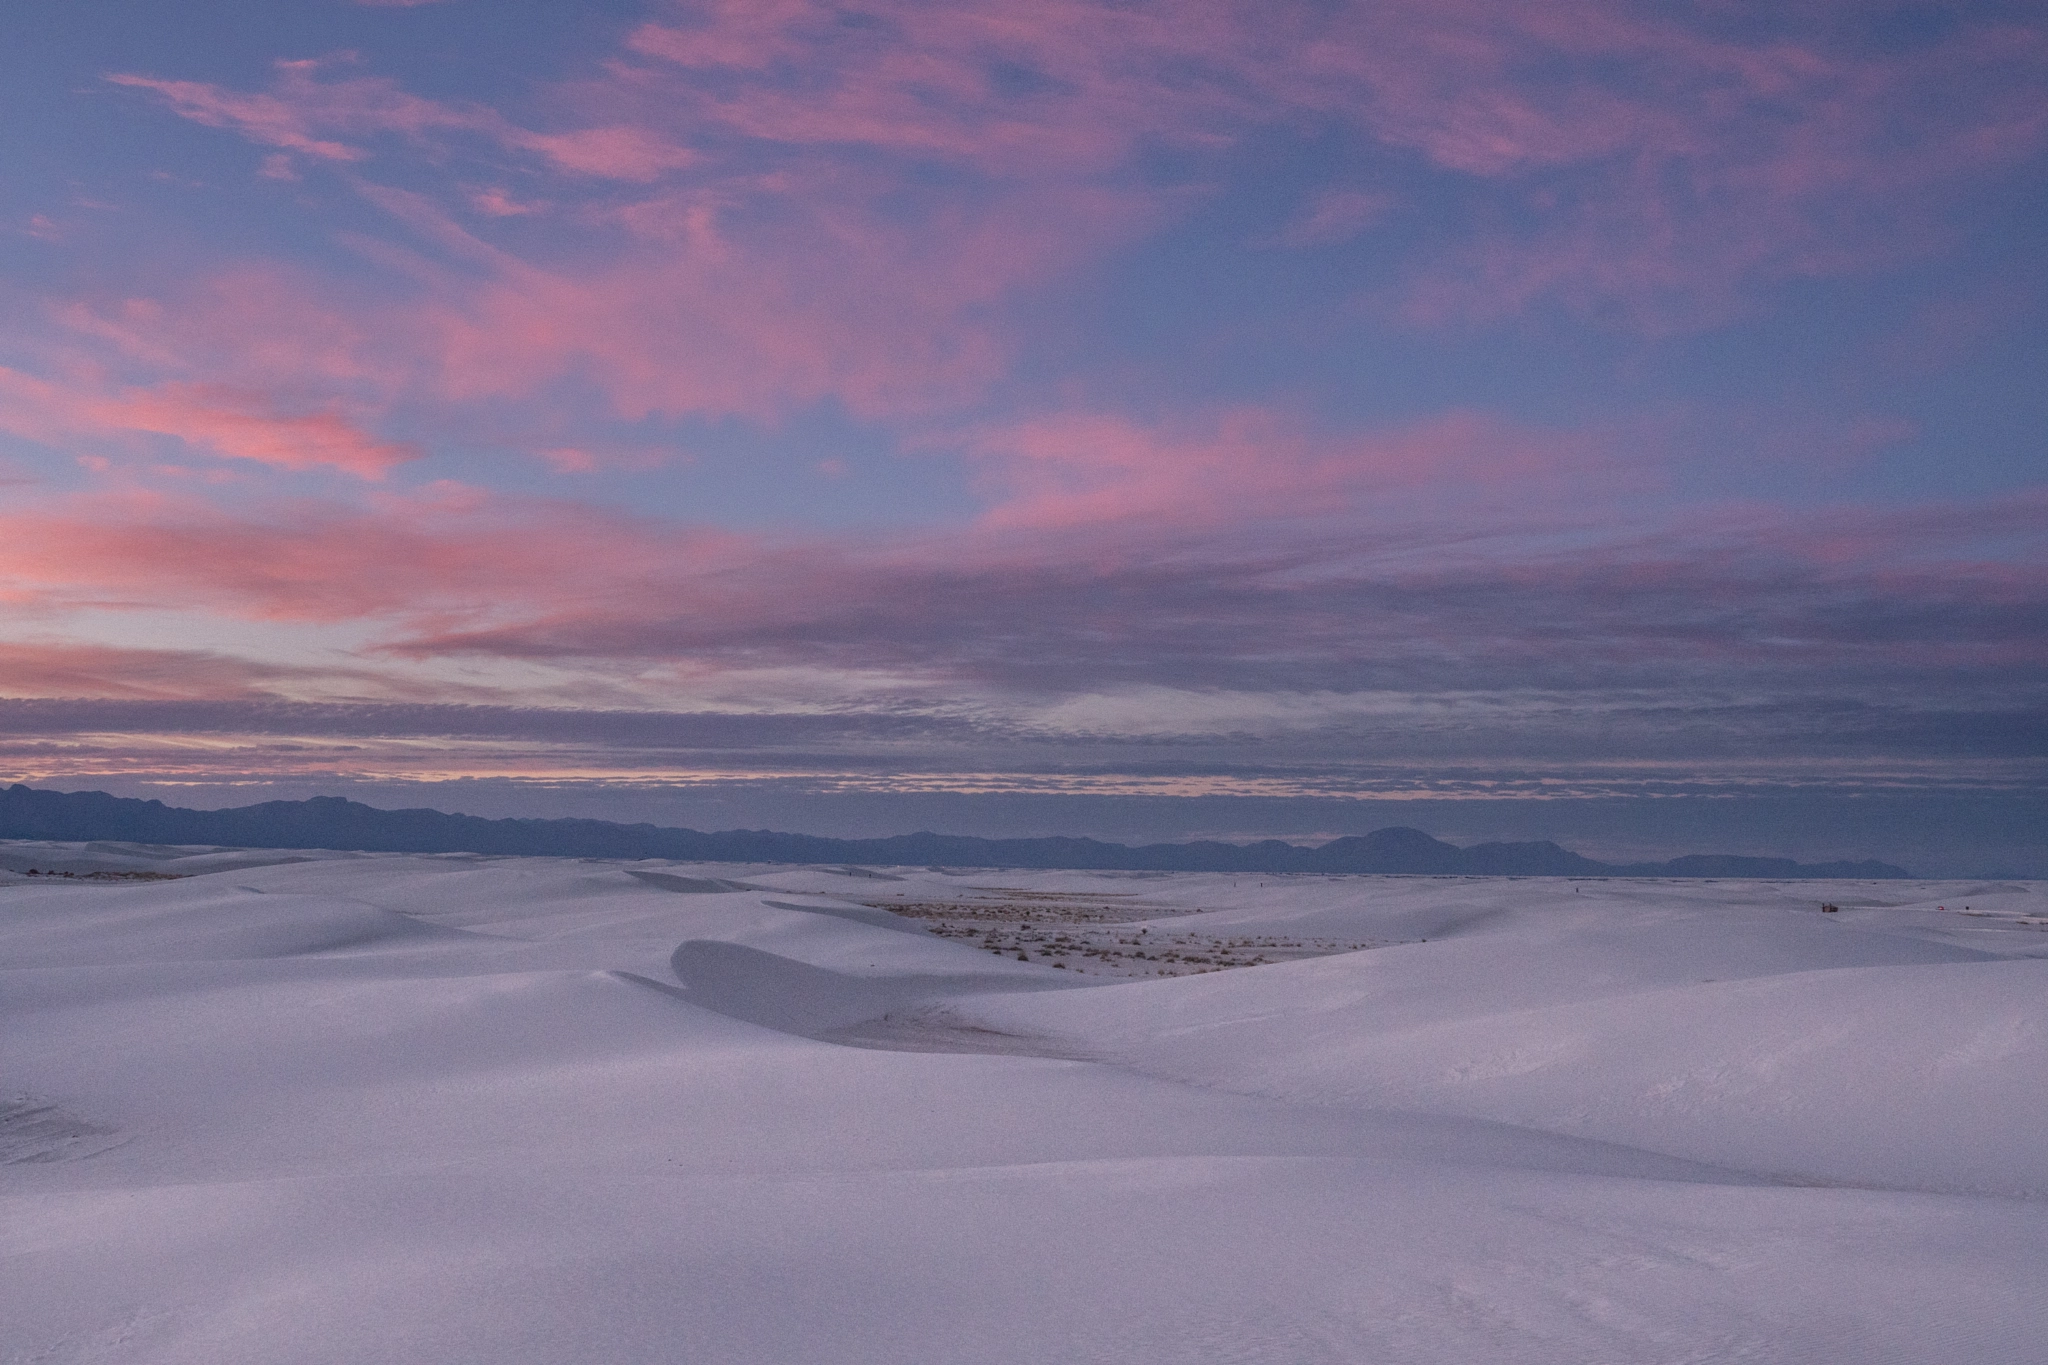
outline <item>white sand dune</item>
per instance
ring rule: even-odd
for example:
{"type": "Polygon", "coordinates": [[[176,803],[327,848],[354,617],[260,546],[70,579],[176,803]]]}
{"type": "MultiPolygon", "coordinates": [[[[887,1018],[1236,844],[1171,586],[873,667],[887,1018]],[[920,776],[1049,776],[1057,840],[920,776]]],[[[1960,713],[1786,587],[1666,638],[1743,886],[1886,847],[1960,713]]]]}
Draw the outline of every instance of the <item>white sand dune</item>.
{"type": "Polygon", "coordinates": [[[2048,895],[2041,886],[1001,874],[815,869],[14,845],[3,865],[195,872],[183,880],[126,884],[10,878],[0,898],[0,1362],[1352,1362],[2033,1361],[2048,1358],[2048,895]],[[1175,909],[1174,930],[1390,942],[1397,946],[1225,972],[1135,982],[996,955],[925,933],[874,904],[958,898],[982,881],[1019,891],[1124,896],[1175,909]]]}

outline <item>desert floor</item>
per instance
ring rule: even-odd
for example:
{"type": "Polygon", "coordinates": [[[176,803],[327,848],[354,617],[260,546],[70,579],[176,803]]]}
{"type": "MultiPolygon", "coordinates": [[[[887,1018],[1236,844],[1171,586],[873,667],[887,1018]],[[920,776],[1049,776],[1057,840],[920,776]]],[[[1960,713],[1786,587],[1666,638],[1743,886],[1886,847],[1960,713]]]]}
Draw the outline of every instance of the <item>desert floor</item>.
{"type": "Polygon", "coordinates": [[[2032,1362],[2048,1359],[2048,885],[1221,876],[765,867],[11,844],[0,855],[0,1011],[0,1362],[492,1362],[1457,1362],[2032,1362]]]}

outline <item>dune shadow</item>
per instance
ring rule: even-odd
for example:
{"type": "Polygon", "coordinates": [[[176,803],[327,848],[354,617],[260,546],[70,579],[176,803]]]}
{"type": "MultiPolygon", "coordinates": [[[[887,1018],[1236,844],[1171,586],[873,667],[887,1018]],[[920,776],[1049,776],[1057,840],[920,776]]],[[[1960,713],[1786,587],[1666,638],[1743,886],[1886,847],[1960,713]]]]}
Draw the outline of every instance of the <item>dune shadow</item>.
{"type": "Polygon", "coordinates": [[[971,1052],[1070,1057],[1076,1054],[1051,1040],[989,1030],[949,1013],[945,1002],[963,996],[1076,987],[1060,981],[1040,982],[1006,973],[975,972],[858,976],[808,964],[746,946],[713,940],[690,940],[677,947],[670,962],[684,1000],[728,1017],[813,1040],[884,1050],[930,1052],[971,1052]]]}
{"type": "Polygon", "coordinates": [[[0,1165],[46,1164],[87,1159],[126,1144],[113,1129],[92,1123],[57,1106],[34,1097],[17,1095],[0,1101],[0,1165]]]}
{"type": "Polygon", "coordinates": [[[830,917],[877,928],[923,936],[929,933],[927,926],[884,910],[862,906],[840,905],[823,906],[798,904],[791,902],[764,898],[763,904],[772,908],[830,917]]]}
{"type": "Polygon", "coordinates": [[[725,879],[689,877],[666,873],[629,868],[625,870],[627,875],[653,887],[679,894],[724,894],[759,890],[763,889],[744,882],[725,879]]]}

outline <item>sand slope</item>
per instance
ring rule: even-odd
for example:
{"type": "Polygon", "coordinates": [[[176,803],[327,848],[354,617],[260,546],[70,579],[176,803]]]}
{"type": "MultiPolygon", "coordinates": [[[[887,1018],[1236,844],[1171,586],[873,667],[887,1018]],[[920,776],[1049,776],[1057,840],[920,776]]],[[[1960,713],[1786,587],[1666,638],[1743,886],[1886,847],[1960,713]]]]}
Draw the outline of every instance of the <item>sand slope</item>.
{"type": "Polygon", "coordinates": [[[2038,1114],[2048,1087],[2048,899],[2036,885],[1965,885],[983,874],[702,866],[466,857],[182,855],[117,848],[69,852],[199,873],[174,882],[0,886],[0,1362],[989,1361],[2033,1361],[2048,1353],[2048,1140],[2038,1114]],[[1273,932],[1396,946],[1213,974],[1136,982],[1002,957],[922,932],[875,905],[956,896],[975,881],[1072,896],[1141,894],[1218,933],[1273,932]]]}

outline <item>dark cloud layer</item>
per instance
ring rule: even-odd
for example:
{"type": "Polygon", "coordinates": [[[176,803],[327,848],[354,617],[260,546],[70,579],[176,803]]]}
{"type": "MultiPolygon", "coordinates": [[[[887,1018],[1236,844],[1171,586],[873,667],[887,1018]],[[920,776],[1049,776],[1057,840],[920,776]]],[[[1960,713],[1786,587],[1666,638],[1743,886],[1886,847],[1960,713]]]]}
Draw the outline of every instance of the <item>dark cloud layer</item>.
{"type": "Polygon", "coordinates": [[[1449,700],[1439,696],[1373,697],[1381,716],[1332,711],[1265,718],[1259,726],[1129,735],[1002,716],[979,720],[937,709],[831,713],[674,713],[409,704],[0,700],[0,750],[23,762],[98,749],[147,765],[154,741],[175,752],[178,736],[214,736],[213,762],[260,772],[265,762],[312,752],[374,768],[421,752],[427,765],[440,761],[436,750],[405,746],[421,739],[468,743],[474,760],[540,773],[575,756],[628,770],[695,766],[721,771],[917,774],[971,788],[994,771],[1083,784],[1122,774],[1136,779],[1211,778],[1370,790],[1427,780],[1416,764],[1448,764],[1439,781],[1513,783],[1543,773],[1591,773],[1619,765],[1640,765],[1635,780],[1675,786],[1716,780],[1716,765],[1734,764],[1747,781],[1873,782],[2002,787],[2048,777],[2048,707],[1940,709],[1810,697],[1736,703],[1713,699],[1526,692],[1449,700]],[[1938,779],[1928,762],[1950,765],[1938,779]]]}

